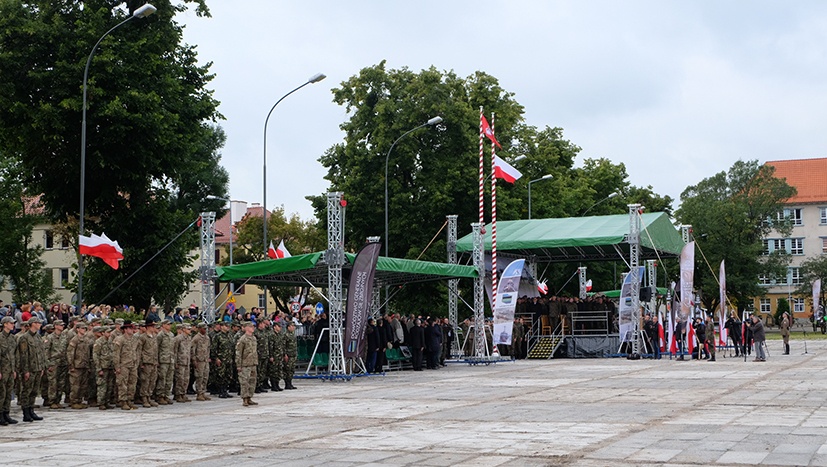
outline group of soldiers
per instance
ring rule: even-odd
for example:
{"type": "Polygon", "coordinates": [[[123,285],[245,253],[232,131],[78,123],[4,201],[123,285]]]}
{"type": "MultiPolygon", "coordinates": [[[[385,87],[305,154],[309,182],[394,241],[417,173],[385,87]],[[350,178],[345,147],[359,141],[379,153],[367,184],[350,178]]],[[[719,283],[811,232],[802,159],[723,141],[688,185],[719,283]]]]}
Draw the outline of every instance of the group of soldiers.
{"type": "Polygon", "coordinates": [[[97,407],[102,411],[119,407],[123,410],[135,410],[139,405],[148,408],[180,402],[192,402],[186,395],[195,393],[197,401],[209,401],[208,388],[220,398],[230,398],[229,389],[237,387],[245,406],[254,405],[252,394],[272,389],[280,391],[279,380],[284,379],[286,389],[294,389],[292,378],[297,352],[294,324],[290,322],[282,330],[282,322],[261,321],[255,331],[253,323],[221,322],[209,329],[206,323],[191,324],[149,320],[139,325],[120,319],[113,320],[95,318],[89,323],[79,317],[71,317],[68,326],[60,319],[46,325],[39,317],[31,317],[17,334],[13,333],[15,324],[13,317],[3,317],[0,339],[0,427],[18,422],[10,417],[11,396],[16,393],[25,423],[43,419],[33,410],[42,406],[34,404],[37,397],[43,397],[43,408],[64,409],[63,400],[73,409],[97,407]]]}

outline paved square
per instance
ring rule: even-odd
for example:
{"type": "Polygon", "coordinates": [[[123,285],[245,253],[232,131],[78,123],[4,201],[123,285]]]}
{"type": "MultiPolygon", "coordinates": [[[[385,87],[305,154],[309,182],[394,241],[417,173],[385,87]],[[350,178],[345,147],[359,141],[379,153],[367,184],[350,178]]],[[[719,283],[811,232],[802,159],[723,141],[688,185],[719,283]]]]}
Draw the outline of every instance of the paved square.
{"type": "MultiPolygon", "coordinates": [[[[770,360],[764,364],[721,356],[717,362],[695,361],[594,359],[504,362],[482,367],[453,363],[437,371],[397,372],[382,376],[360,377],[348,382],[294,379],[300,390],[256,395],[259,406],[245,408],[238,397],[133,411],[61,410],[38,409],[45,421],[0,427],[0,465],[131,465],[350,466],[415,465],[419,466],[576,465],[827,465],[827,341],[808,342],[809,354],[802,354],[803,344],[793,341],[793,355],[781,356],[781,342],[770,341],[770,360]]],[[[12,417],[21,419],[20,409],[13,403],[12,417]]]]}

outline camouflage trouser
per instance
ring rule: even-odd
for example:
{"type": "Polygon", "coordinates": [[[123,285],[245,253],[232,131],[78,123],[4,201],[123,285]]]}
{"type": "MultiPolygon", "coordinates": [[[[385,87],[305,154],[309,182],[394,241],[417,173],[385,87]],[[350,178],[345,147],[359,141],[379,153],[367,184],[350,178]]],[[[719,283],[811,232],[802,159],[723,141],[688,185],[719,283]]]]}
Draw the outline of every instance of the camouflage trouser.
{"type": "Polygon", "coordinates": [[[97,389],[95,369],[91,366],[88,371],[87,378],[87,384],[86,388],[87,400],[95,402],[97,398],[97,389]]]}
{"type": "Polygon", "coordinates": [[[281,377],[281,360],[275,360],[268,365],[268,376],[270,380],[273,384],[278,384],[281,377]]]}
{"type": "Polygon", "coordinates": [[[142,364],[140,370],[139,378],[141,382],[141,397],[154,397],[158,374],[158,365],[142,364]]]}
{"type": "Polygon", "coordinates": [[[83,404],[83,398],[87,396],[88,388],[88,384],[87,380],[88,376],[88,368],[73,368],[69,370],[70,388],[70,403],[75,404],[83,404]]]}
{"type": "Polygon", "coordinates": [[[221,387],[227,386],[231,383],[232,377],[231,373],[232,369],[231,364],[224,361],[220,365],[216,365],[216,383],[221,387]]]}
{"type": "Polygon", "coordinates": [[[205,362],[195,362],[194,368],[195,378],[195,390],[198,395],[204,395],[206,392],[207,383],[209,378],[210,368],[208,362],[204,361],[205,362]]]}
{"type": "Polygon", "coordinates": [[[716,346],[717,344],[714,339],[712,340],[708,340],[706,341],[707,345],[707,348],[711,356],[711,357],[715,357],[716,351],[716,346]]]}
{"type": "Polygon", "coordinates": [[[294,374],[295,358],[291,357],[286,361],[282,358],[281,361],[281,376],[284,380],[287,383],[291,382],[294,374]]]}
{"type": "Polygon", "coordinates": [[[253,365],[248,367],[241,367],[239,370],[239,379],[241,398],[249,398],[253,396],[257,379],[257,368],[253,365]]]}
{"type": "Polygon", "coordinates": [[[69,386],[69,381],[68,366],[62,365],[64,366],[58,366],[52,371],[47,370],[48,388],[48,398],[50,403],[55,404],[60,404],[63,395],[68,392],[69,386]]]}
{"type": "Polygon", "coordinates": [[[2,373],[2,378],[0,378],[0,408],[4,412],[10,411],[10,404],[11,398],[15,383],[13,376],[13,374],[9,372],[10,373],[2,373]]]}
{"type": "Polygon", "coordinates": [[[118,391],[119,402],[130,402],[134,400],[137,382],[137,366],[130,365],[128,366],[122,366],[119,373],[116,374],[116,380],[118,391]]]}
{"type": "Polygon", "coordinates": [[[270,362],[268,358],[258,359],[257,374],[257,386],[260,387],[264,386],[267,382],[269,371],[270,362]]]}
{"type": "Polygon", "coordinates": [[[183,396],[186,394],[187,388],[189,382],[190,370],[190,366],[186,364],[186,366],[178,364],[175,368],[175,380],[173,389],[176,396],[183,396]]]}
{"type": "Polygon", "coordinates": [[[174,364],[166,363],[161,363],[158,367],[157,378],[156,376],[155,394],[156,398],[163,397],[168,398],[171,393],[174,375],[174,364]]]}
{"type": "Polygon", "coordinates": [[[26,408],[34,407],[36,397],[41,386],[41,379],[43,371],[30,372],[28,380],[26,380],[21,376],[21,391],[19,395],[19,399],[21,407],[26,408]]]}
{"type": "Polygon", "coordinates": [[[97,401],[99,405],[104,405],[115,402],[114,397],[115,378],[114,371],[110,368],[105,369],[99,369],[96,373],[96,379],[97,401]]]}

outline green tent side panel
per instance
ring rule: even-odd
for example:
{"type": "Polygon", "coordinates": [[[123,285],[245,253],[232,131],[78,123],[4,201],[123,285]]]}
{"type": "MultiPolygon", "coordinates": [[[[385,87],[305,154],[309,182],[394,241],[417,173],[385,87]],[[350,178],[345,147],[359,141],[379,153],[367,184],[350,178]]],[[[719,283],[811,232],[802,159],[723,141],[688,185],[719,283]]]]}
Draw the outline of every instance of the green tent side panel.
{"type": "Polygon", "coordinates": [[[322,255],[322,251],[275,260],[267,260],[241,264],[230,266],[220,266],[216,268],[218,279],[223,282],[235,280],[246,279],[252,277],[262,276],[300,271],[313,268],[318,262],[322,255]]]}

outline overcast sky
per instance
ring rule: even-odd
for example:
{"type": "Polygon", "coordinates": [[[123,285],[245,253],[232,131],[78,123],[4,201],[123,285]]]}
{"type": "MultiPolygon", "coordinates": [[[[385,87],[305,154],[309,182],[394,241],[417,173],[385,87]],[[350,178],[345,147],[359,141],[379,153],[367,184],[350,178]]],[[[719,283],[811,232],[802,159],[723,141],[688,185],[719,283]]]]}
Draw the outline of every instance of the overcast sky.
{"type": "Polygon", "coordinates": [[[655,192],[678,199],[683,189],[731,166],[738,159],[778,160],[825,156],[827,109],[827,2],[729,1],[488,1],[482,0],[358,1],[207,0],[213,18],[197,18],[192,11],[177,18],[186,25],[185,42],[196,45],[201,62],[212,61],[216,78],[210,85],[221,105],[227,139],[222,161],[230,174],[230,197],[252,203],[262,201],[263,126],[268,110],[279,98],[320,71],[329,77],[288,97],[275,109],[268,126],[268,208],[281,205],[309,220],[313,210],[303,196],[324,193],[329,187],[318,159],[326,149],[344,138],[338,127],[348,118],[343,109],[332,102],[331,89],[363,69],[386,59],[388,68],[408,67],[415,72],[432,66],[468,77],[478,69],[491,75],[524,106],[528,125],[562,127],[566,138],[582,148],[577,165],[585,158],[603,157],[626,165],[632,185],[652,185],[655,192]]]}

